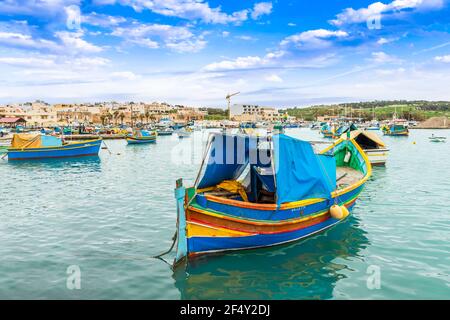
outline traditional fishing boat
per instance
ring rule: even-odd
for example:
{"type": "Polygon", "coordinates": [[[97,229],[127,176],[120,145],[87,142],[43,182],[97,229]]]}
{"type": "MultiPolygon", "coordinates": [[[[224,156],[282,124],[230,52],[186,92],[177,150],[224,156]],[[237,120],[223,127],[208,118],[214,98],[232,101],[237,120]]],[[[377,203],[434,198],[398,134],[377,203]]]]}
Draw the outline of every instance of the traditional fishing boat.
{"type": "MultiPolygon", "coordinates": [[[[389,150],[386,145],[379,137],[376,133],[364,130],[358,129],[350,132],[350,138],[354,140],[363,150],[366,154],[372,166],[382,166],[386,164],[387,159],[389,150]]],[[[340,137],[345,138],[346,134],[345,134],[340,137]]]]}
{"type": "Polygon", "coordinates": [[[408,136],[409,134],[409,132],[408,127],[402,124],[392,123],[393,124],[389,124],[382,127],[382,131],[384,135],[389,136],[408,136]]]}
{"type": "Polygon", "coordinates": [[[171,136],[173,134],[174,130],[168,127],[166,128],[158,129],[157,132],[158,136],[171,136]]]}
{"type": "Polygon", "coordinates": [[[92,140],[88,140],[80,142],[64,143],[60,137],[37,134],[14,134],[11,144],[11,147],[7,149],[8,160],[23,160],[32,159],[55,158],[77,157],[86,156],[97,156],[102,142],[101,138],[92,140]]]}
{"type": "Polygon", "coordinates": [[[337,139],[341,137],[344,134],[358,129],[357,127],[354,123],[350,123],[348,124],[341,124],[337,129],[333,131],[333,139],[337,139]]]}
{"type": "Polygon", "coordinates": [[[202,164],[194,186],[186,189],[182,185],[182,179],[178,180],[175,192],[178,214],[177,225],[178,241],[175,262],[202,254],[273,246],[298,240],[325,230],[344,220],[348,215],[363,187],[371,174],[371,166],[368,158],[358,144],[352,139],[339,139],[319,154],[315,154],[310,143],[281,134],[264,137],[210,133],[202,164]]]}
{"type": "Polygon", "coordinates": [[[185,138],[190,137],[193,131],[191,128],[187,127],[185,128],[183,128],[176,131],[177,134],[179,138],[185,138]]]}
{"type": "Polygon", "coordinates": [[[321,132],[325,138],[332,138],[334,134],[333,131],[332,127],[327,123],[321,127],[321,132]]]}
{"type": "Polygon", "coordinates": [[[134,130],[132,135],[128,135],[126,138],[127,143],[130,144],[141,144],[152,143],[156,142],[157,133],[155,131],[139,130],[134,130]]]}

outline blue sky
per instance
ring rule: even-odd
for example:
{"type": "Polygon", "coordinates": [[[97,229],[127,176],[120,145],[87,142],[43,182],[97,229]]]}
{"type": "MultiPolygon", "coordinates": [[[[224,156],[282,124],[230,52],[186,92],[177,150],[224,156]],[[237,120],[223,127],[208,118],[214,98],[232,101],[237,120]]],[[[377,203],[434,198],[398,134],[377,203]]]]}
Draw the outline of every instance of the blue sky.
{"type": "Polygon", "coordinates": [[[0,8],[0,103],[10,103],[41,99],[51,102],[122,101],[165,101],[176,104],[225,107],[225,93],[241,91],[232,102],[251,103],[280,107],[381,99],[410,99],[449,100],[450,66],[450,0],[388,0],[380,2],[360,0],[313,1],[273,0],[240,1],[164,0],[1,0],[0,8]]]}

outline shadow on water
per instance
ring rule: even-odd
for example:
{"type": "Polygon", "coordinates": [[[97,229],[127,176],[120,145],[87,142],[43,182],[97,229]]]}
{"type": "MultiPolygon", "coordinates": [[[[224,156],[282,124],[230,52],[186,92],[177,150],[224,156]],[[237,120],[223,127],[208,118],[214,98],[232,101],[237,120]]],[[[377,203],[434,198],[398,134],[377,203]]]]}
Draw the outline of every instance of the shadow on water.
{"type": "Polygon", "coordinates": [[[80,168],[87,167],[94,171],[100,171],[101,167],[100,165],[101,163],[100,157],[96,156],[85,156],[87,157],[63,158],[59,158],[35,159],[15,161],[8,161],[8,165],[16,169],[37,169],[58,170],[62,169],[79,167],[80,168]]]}
{"type": "Polygon", "coordinates": [[[358,257],[360,251],[370,244],[365,232],[359,224],[359,220],[352,215],[348,220],[323,234],[289,245],[243,252],[226,254],[218,256],[207,256],[189,263],[186,269],[180,268],[173,275],[175,285],[181,294],[181,299],[328,299],[333,298],[333,290],[337,282],[341,279],[346,278],[345,271],[349,271],[349,267],[341,262],[353,257],[358,257]],[[334,261],[339,258],[339,262],[334,261]]]}

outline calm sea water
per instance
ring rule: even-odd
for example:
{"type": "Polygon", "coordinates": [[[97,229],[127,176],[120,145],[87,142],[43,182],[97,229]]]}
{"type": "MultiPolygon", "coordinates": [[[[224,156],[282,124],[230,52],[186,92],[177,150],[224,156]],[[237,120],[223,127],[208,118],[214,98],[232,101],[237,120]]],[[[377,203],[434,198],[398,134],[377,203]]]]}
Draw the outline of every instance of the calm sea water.
{"type": "MultiPolygon", "coordinates": [[[[188,184],[195,179],[205,134],[196,131],[193,137],[180,141],[175,137],[160,137],[155,145],[126,146],[125,141],[106,141],[112,153],[102,149],[99,158],[24,162],[12,163],[4,160],[0,161],[0,299],[26,298],[83,299],[291,299],[413,299],[450,298],[450,143],[430,143],[427,138],[433,133],[446,136],[450,141],[450,131],[412,130],[410,137],[383,137],[391,150],[387,167],[374,169],[373,175],[362,194],[350,219],[325,233],[291,245],[203,258],[174,274],[167,263],[150,257],[169,248],[175,228],[176,212],[173,191],[175,180],[182,176],[188,184]],[[67,285],[67,268],[76,265],[81,271],[81,290],[68,290],[67,285]],[[380,289],[366,284],[379,271],[380,289]]],[[[305,139],[320,140],[319,132],[306,129],[288,129],[287,134],[305,139]]]]}

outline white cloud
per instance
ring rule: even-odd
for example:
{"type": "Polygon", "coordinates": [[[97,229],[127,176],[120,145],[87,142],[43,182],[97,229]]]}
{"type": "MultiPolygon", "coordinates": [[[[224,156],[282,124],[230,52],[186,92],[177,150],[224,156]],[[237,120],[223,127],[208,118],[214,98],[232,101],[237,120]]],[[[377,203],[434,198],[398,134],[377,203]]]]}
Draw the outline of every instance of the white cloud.
{"type": "Polygon", "coordinates": [[[0,3],[0,12],[7,14],[14,14],[34,16],[51,16],[60,15],[64,10],[64,8],[73,5],[80,5],[82,0],[2,0],[0,3]]]}
{"type": "Polygon", "coordinates": [[[85,23],[91,25],[105,28],[110,27],[116,26],[127,21],[124,17],[118,16],[112,16],[103,14],[99,14],[95,12],[91,12],[90,14],[86,15],[82,15],[82,23],[85,23]]]}
{"type": "Polygon", "coordinates": [[[4,64],[13,66],[22,67],[40,67],[38,68],[54,66],[55,64],[55,60],[51,58],[46,58],[24,57],[0,57],[0,64],[4,64]]]}
{"type": "Polygon", "coordinates": [[[434,59],[434,60],[439,62],[450,63],[450,55],[446,55],[444,56],[436,56],[434,59]]]}
{"type": "Polygon", "coordinates": [[[337,15],[335,19],[328,22],[336,26],[341,26],[347,24],[362,23],[379,16],[398,13],[406,9],[422,10],[439,9],[443,7],[443,0],[395,0],[390,3],[386,4],[379,2],[372,3],[366,8],[355,9],[351,8],[347,8],[337,15]]]}
{"type": "Polygon", "coordinates": [[[97,53],[103,50],[101,47],[97,46],[86,41],[82,39],[83,33],[81,32],[74,32],[60,31],[55,33],[55,36],[60,39],[64,46],[65,47],[72,50],[76,52],[91,53],[97,53]]]}
{"type": "Polygon", "coordinates": [[[272,52],[265,55],[264,57],[254,56],[239,57],[233,60],[224,60],[219,62],[215,62],[207,65],[202,69],[205,71],[219,71],[232,70],[247,69],[259,67],[266,65],[272,62],[276,59],[281,58],[285,53],[281,51],[276,52],[272,52]]]}
{"type": "Polygon", "coordinates": [[[238,35],[240,36],[235,36],[235,38],[242,40],[248,41],[252,41],[257,40],[257,39],[251,36],[247,35],[238,35]]]}
{"type": "Polygon", "coordinates": [[[384,63],[399,62],[399,59],[384,52],[380,51],[381,52],[373,52],[372,55],[371,61],[375,62],[376,63],[384,63]]]}
{"type": "Polygon", "coordinates": [[[277,82],[279,83],[283,82],[283,79],[277,75],[276,74],[272,74],[270,75],[266,75],[268,76],[264,77],[265,80],[271,82],[277,82]]]}
{"type": "Polygon", "coordinates": [[[297,26],[297,24],[291,22],[287,24],[288,26],[293,27],[297,26]]]}
{"type": "Polygon", "coordinates": [[[272,11],[272,3],[270,2],[261,2],[255,4],[251,13],[251,15],[252,19],[256,20],[257,19],[264,15],[269,15],[272,11]]]}
{"type": "Polygon", "coordinates": [[[231,33],[227,31],[223,31],[222,34],[222,35],[224,38],[229,36],[230,34],[231,33]]]}
{"type": "Polygon", "coordinates": [[[199,51],[205,47],[207,42],[204,39],[204,34],[196,36],[190,31],[188,27],[166,25],[162,24],[143,24],[135,23],[129,26],[116,28],[111,34],[122,38],[127,42],[154,49],[161,47],[157,39],[166,47],[174,51],[181,52],[195,52],[199,51]]]}
{"type": "Polygon", "coordinates": [[[293,45],[298,48],[317,48],[326,47],[331,44],[330,39],[334,39],[345,38],[349,36],[347,32],[339,30],[338,31],[334,31],[323,29],[315,29],[306,31],[284,38],[280,43],[281,46],[293,45]]]}
{"type": "Polygon", "coordinates": [[[112,78],[118,79],[135,80],[139,77],[134,73],[129,71],[121,71],[119,72],[114,72],[110,74],[112,78]]]}
{"type": "Polygon", "coordinates": [[[117,3],[124,5],[131,6],[135,11],[140,12],[146,9],[158,14],[166,16],[176,17],[189,20],[199,20],[206,23],[221,24],[233,23],[238,24],[248,20],[249,16],[253,19],[259,19],[261,16],[270,14],[272,10],[272,2],[264,2],[256,3],[253,8],[244,9],[230,13],[223,12],[220,6],[214,8],[210,7],[209,3],[202,0],[114,0],[94,0],[95,3],[100,5],[117,3]]]}

